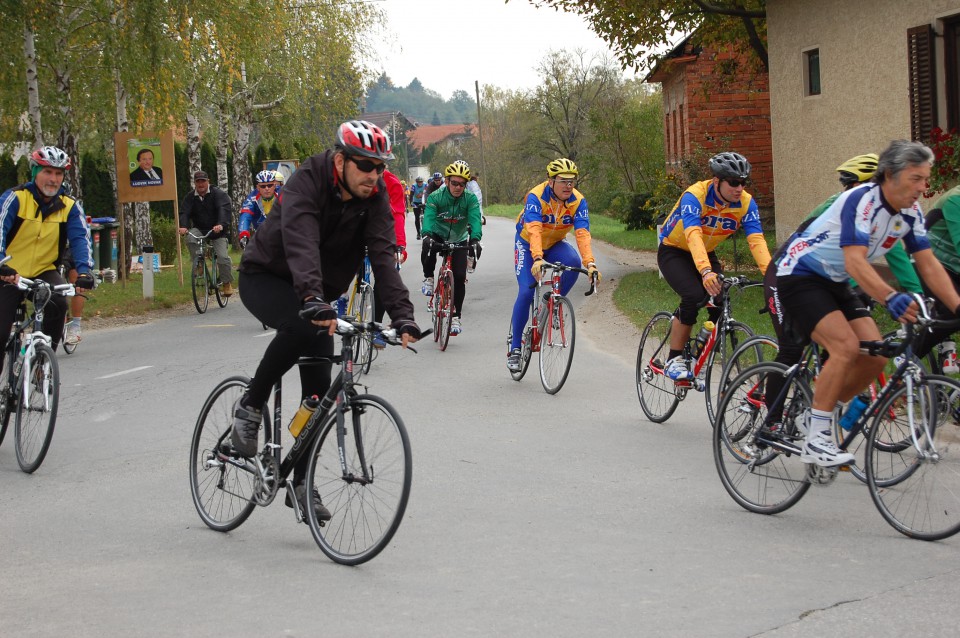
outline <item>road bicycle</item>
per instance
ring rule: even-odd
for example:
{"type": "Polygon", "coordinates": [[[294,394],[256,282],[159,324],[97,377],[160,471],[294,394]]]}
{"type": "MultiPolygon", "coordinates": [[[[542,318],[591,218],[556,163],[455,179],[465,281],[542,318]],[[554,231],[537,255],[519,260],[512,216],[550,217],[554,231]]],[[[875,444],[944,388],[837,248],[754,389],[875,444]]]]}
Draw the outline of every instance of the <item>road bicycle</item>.
{"type": "Polygon", "coordinates": [[[203,235],[199,235],[190,230],[190,235],[197,240],[197,255],[191,270],[191,284],[194,304],[199,314],[203,314],[207,311],[210,293],[214,294],[218,305],[222,308],[227,305],[229,297],[223,294],[223,283],[220,279],[219,270],[216,263],[213,245],[213,241],[209,240],[212,230],[203,235]]]}
{"type": "Polygon", "coordinates": [[[340,356],[301,358],[297,365],[340,364],[340,371],[283,458],[281,430],[281,382],[274,386],[272,420],[268,409],[263,410],[264,447],[254,458],[246,459],[234,453],[230,438],[235,404],[248,388],[249,378],[235,375],[221,382],[206,399],[195,426],[190,453],[190,484],[193,501],[202,520],[212,529],[225,532],[235,529],[249,517],[255,507],[271,504],[281,488],[285,488],[298,522],[306,521],[317,544],[327,557],[341,564],[356,565],[372,559],[387,546],[400,525],[409,496],[412,473],[412,456],[406,429],[397,411],[381,397],[359,393],[355,384],[353,348],[362,335],[380,331],[389,345],[401,345],[396,330],[380,324],[338,319],[337,332],[341,337],[340,356]],[[315,488],[332,515],[329,521],[318,520],[314,507],[301,508],[290,474],[305,453],[309,458],[306,473],[307,495],[315,488]]]}
{"type": "MultiPolygon", "coordinates": [[[[704,393],[708,417],[712,423],[720,391],[719,381],[724,365],[740,344],[755,335],[748,326],[734,319],[732,313],[732,292],[763,285],[744,277],[722,277],[722,289],[720,294],[707,300],[705,306],[720,309],[719,317],[703,345],[697,343],[695,330],[684,346],[683,355],[694,374],[693,381],[674,381],[664,374],[669,352],[674,313],[662,311],[655,314],[643,330],[638,349],[635,380],[641,408],[650,421],[661,423],[670,418],[690,389],[704,393]]],[[[755,354],[757,358],[763,357],[759,349],[755,354]]]]}
{"type": "MultiPolygon", "coordinates": [[[[340,317],[349,318],[362,323],[368,323],[374,320],[374,291],[372,281],[372,269],[369,257],[366,253],[363,262],[359,268],[353,282],[345,309],[340,317]]],[[[363,374],[369,373],[374,355],[374,349],[372,345],[373,333],[363,333],[358,338],[354,348],[354,370],[357,380],[363,374]]]]}
{"type": "Polygon", "coordinates": [[[17,309],[13,326],[5,346],[5,359],[0,375],[0,443],[4,439],[11,415],[15,413],[14,439],[17,462],[23,472],[32,473],[40,467],[49,449],[55,427],[58,410],[60,381],[58,363],[52,348],[52,338],[41,330],[45,307],[55,294],[72,297],[75,287],[69,283],[52,286],[46,282],[20,277],[17,286],[25,294],[17,309]],[[28,317],[26,303],[28,299],[33,303],[33,313],[28,317]]]}
{"type": "Polygon", "coordinates": [[[434,242],[434,249],[438,254],[440,261],[440,268],[436,278],[436,283],[428,305],[432,318],[434,340],[439,344],[441,351],[445,351],[449,340],[454,310],[454,281],[452,267],[452,255],[454,250],[466,247],[467,243],[444,242],[434,242]]]}
{"type": "MultiPolygon", "coordinates": [[[[541,269],[541,273],[531,305],[530,321],[521,338],[521,367],[519,371],[510,371],[513,380],[520,381],[525,375],[533,353],[539,351],[539,367],[542,386],[548,394],[556,394],[563,386],[571,368],[574,351],[576,323],[572,304],[560,291],[562,272],[573,271],[590,276],[590,286],[585,296],[596,293],[599,279],[596,272],[591,273],[586,269],[557,262],[544,264],[541,269]]],[[[512,345],[513,329],[511,321],[507,339],[508,354],[512,345]]]]}
{"type": "MultiPolygon", "coordinates": [[[[866,480],[872,499],[885,520],[903,534],[918,539],[937,540],[960,532],[960,456],[956,451],[960,425],[955,412],[960,405],[960,382],[945,376],[928,374],[912,354],[912,342],[918,330],[933,326],[956,326],[960,323],[930,319],[923,304],[917,326],[907,325],[902,341],[893,336],[880,341],[861,341],[861,352],[875,356],[898,357],[895,371],[848,431],[838,436],[838,448],[848,450],[853,441],[862,440],[866,480]]],[[[790,367],[774,362],[764,362],[746,369],[733,380],[718,407],[713,436],[714,460],[724,488],[739,505],[755,513],[773,514],[785,511],[799,501],[812,485],[827,486],[834,481],[840,468],[801,463],[800,456],[805,434],[806,413],[812,404],[812,391],[802,372],[806,367],[801,363],[790,367]],[[764,389],[771,374],[783,376],[783,387],[768,408],[764,389]]]]}

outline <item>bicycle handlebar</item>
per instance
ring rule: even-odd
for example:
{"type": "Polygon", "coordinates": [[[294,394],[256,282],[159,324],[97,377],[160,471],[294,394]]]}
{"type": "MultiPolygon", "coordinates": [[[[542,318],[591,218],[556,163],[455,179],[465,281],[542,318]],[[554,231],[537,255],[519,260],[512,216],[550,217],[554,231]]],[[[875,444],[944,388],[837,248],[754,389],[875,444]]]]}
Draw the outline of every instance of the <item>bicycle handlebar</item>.
{"type": "Polygon", "coordinates": [[[28,278],[21,276],[18,281],[17,286],[19,290],[27,292],[36,290],[42,287],[48,287],[54,292],[66,296],[75,296],[75,285],[69,283],[52,285],[42,280],[37,280],[28,278]]]}
{"type": "Polygon", "coordinates": [[[916,323],[908,323],[895,333],[889,337],[880,341],[860,341],[860,352],[873,356],[883,356],[889,358],[902,354],[923,330],[946,329],[953,331],[960,330],[960,318],[944,319],[932,317],[928,308],[933,304],[933,299],[927,299],[917,293],[910,293],[919,306],[919,315],[916,323]]]}
{"type": "Polygon", "coordinates": [[[204,235],[200,235],[193,233],[192,230],[188,230],[188,234],[198,240],[207,239],[214,232],[212,229],[204,235]]]}
{"type": "MultiPolygon", "coordinates": [[[[591,296],[598,290],[599,278],[599,273],[596,271],[591,272],[585,268],[567,265],[560,262],[547,262],[541,267],[541,272],[547,270],[566,271],[564,270],[575,271],[590,276],[591,281],[589,290],[583,296],[591,296]]],[[[541,280],[540,284],[533,284],[531,288],[541,285],[544,279],[546,279],[545,275],[541,275],[541,280]]]]}

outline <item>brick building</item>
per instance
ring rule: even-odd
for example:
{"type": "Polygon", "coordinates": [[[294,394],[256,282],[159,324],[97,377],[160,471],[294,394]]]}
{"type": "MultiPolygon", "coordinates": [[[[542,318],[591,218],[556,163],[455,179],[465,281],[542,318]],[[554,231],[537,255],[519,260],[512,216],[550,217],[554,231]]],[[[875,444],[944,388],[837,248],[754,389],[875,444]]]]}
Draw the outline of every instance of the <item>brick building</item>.
{"type": "Polygon", "coordinates": [[[755,57],[746,49],[731,47],[718,51],[697,44],[695,33],[676,46],[646,78],[647,83],[661,83],[664,109],[665,155],[668,170],[676,171],[684,158],[693,158],[700,152],[703,162],[715,153],[728,150],[742,153],[752,164],[751,184],[747,188],[765,214],[771,212],[774,206],[769,87],[768,74],[762,69],[755,71],[755,57]]]}

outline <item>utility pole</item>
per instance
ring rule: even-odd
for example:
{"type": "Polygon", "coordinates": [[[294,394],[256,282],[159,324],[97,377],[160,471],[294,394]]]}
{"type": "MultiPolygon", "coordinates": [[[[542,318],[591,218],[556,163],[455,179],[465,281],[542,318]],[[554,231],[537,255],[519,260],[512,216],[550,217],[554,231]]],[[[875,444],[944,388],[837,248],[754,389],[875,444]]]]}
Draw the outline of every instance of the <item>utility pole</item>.
{"type": "Polygon", "coordinates": [[[483,147],[481,113],[481,108],[479,92],[479,84],[477,80],[475,80],[475,88],[477,108],[478,125],[478,134],[480,143],[481,167],[481,174],[487,175],[485,168],[485,161],[483,147]]]}

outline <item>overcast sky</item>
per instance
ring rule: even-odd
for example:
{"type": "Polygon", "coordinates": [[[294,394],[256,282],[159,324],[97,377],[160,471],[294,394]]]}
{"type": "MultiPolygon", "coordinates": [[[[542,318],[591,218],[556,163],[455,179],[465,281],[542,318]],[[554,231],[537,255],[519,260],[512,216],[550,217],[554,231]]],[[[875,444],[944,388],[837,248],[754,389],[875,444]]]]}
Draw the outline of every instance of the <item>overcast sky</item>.
{"type": "Polygon", "coordinates": [[[415,76],[427,88],[438,92],[447,100],[456,89],[462,89],[474,96],[474,81],[511,89],[531,89],[539,82],[534,70],[549,50],[582,48],[590,53],[611,54],[608,45],[591,31],[584,19],[576,15],[536,8],[527,0],[453,0],[383,0],[376,5],[387,14],[388,31],[378,51],[379,63],[396,86],[407,86],[415,76]],[[460,60],[467,62],[460,67],[456,62],[460,60]]]}

